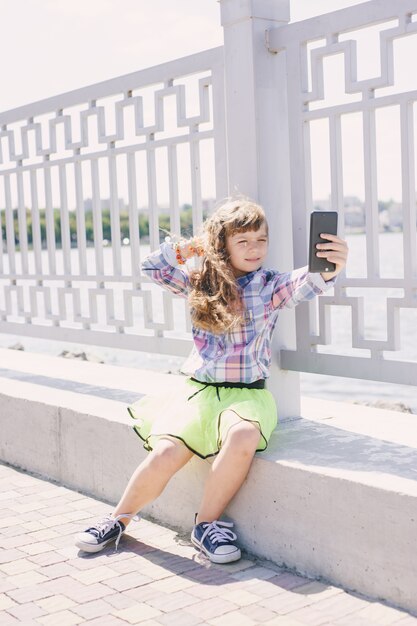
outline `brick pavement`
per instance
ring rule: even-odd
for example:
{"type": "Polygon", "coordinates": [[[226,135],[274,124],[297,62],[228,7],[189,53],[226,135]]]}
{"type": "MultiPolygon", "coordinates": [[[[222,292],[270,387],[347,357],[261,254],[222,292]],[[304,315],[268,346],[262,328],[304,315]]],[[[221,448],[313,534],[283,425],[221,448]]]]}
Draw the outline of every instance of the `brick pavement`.
{"type": "Polygon", "coordinates": [[[111,511],[111,506],[56,484],[0,464],[0,625],[5,626],[14,624],[67,626],[85,623],[100,626],[139,624],[143,626],[196,626],[202,624],[217,626],[369,626],[380,625],[417,626],[417,618],[380,602],[375,602],[331,585],[297,576],[277,566],[246,556],[236,563],[221,566],[199,560],[188,536],[181,536],[176,532],[145,520],[130,524],[120,543],[118,552],[114,554],[114,543],[100,553],[85,555],[73,545],[73,536],[101,516],[111,511]]]}

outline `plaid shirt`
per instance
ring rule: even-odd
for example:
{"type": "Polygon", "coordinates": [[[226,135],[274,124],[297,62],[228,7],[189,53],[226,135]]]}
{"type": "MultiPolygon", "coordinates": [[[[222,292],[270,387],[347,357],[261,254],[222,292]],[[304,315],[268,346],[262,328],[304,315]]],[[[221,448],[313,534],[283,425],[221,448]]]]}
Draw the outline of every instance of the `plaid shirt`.
{"type": "MultiPolygon", "coordinates": [[[[248,383],[269,377],[269,371],[271,360],[271,338],[281,307],[291,308],[303,301],[309,300],[326,291],[334,285],[336,278],[325,282],[320,274],[307,272],[309,268],[305,267],[286,273],[261,268],[236,279],[241,288],[246,307],[246,324],[224,334],[217,335],[193,326],[192,331],[195,349],[190,357],[194,357],[193,377],[203,382],[241,382],[248,383]]],[[[186,298],[190,287],[189,276],[185,265],[178,266],[172,244],[164,241],[159,249],[149,254],[142,263],[142,270],[155,282],[177,295],[186,298]]]]}

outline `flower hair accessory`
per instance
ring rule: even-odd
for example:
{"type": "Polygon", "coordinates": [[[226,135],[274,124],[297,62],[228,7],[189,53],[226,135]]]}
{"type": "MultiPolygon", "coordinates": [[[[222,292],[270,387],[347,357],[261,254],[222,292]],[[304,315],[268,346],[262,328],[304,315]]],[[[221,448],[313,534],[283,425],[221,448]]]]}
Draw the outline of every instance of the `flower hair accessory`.
{"type": "Polygon", "coordinates": [[[204,249],[202,245],[200,240],[197,238],[193,238],[190,240],[190,244],[189,248],[192,253],[199,257],[204,256],[204,249]]]}
{"type": "Polygon", "coordinates": [[[204,249],[199,239],[194,237],[189,241],[182,239],[178,241],[172,241],[170,237],[168,237],[164,240],[170,243],[172,243],[174,251],[175,251],[178,264],[182,265],[186,263],[188,256],[186,259],[183,255],[181,249],[185,244],[188,244],[188,249],[191,254],[200,257],[204,255],[204,249]]]}
{"type": "Polygon", "coordinates": [[[186,259],[182,256],[181,251],[181,245],[178,241],[177,243],[174,243],[173,247],[176,253],[176,259],[178,263],[178,264],[182,265],[186,263],[186,259]]]}

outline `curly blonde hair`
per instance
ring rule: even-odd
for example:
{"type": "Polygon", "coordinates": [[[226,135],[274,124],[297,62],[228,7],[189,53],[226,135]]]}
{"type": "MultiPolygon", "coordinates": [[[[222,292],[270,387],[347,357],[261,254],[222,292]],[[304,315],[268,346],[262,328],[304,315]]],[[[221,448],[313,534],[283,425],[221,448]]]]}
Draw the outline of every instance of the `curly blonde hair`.
{"type": "Polygon", "coordinates": [[[238,233],[257,230],[265,223],[268,233],[268,226],[264,210],[261,206],[245,196],[234,196],[224,200],[206,220],[203,224],[201,237],[205,252],[201,268],[190,273],[190,281],[191,287],[188,298],[190,309],[191,318],[195,327],[209,331],[215,334],[221,334],[243,324],[245,308],[241,295],[241,291],[234,275],[226,245],[228,237],[238,233]]]}

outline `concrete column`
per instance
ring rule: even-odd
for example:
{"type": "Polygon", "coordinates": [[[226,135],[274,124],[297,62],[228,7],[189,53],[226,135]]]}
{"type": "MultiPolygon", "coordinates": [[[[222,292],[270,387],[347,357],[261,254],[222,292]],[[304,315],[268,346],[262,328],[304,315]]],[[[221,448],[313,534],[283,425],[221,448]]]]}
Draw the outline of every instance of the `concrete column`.
{"type": "MultiPolygon", "coordinates": [[[[229,195],[237,191],[248,195],[263,206],[267,214],[270,230],[270,248],[265,267],[287,271],[293,268],[290,183],[289,166],[289,140],[287,106],[285,53],[270,53],[266,45],[266,30],[289,22],[289,0],[220,0],[221,20],[224,32],[225,88],[229,195]]],[[[274,334],[273,349],[273,363],[268,388],[275,396],[280,417],[299,414],[300,406],[299,373],[279,369],[279,351],[281,347],[295,348],[295,326],[292,312],[286,311],[281,314],[274,334]]]]}

